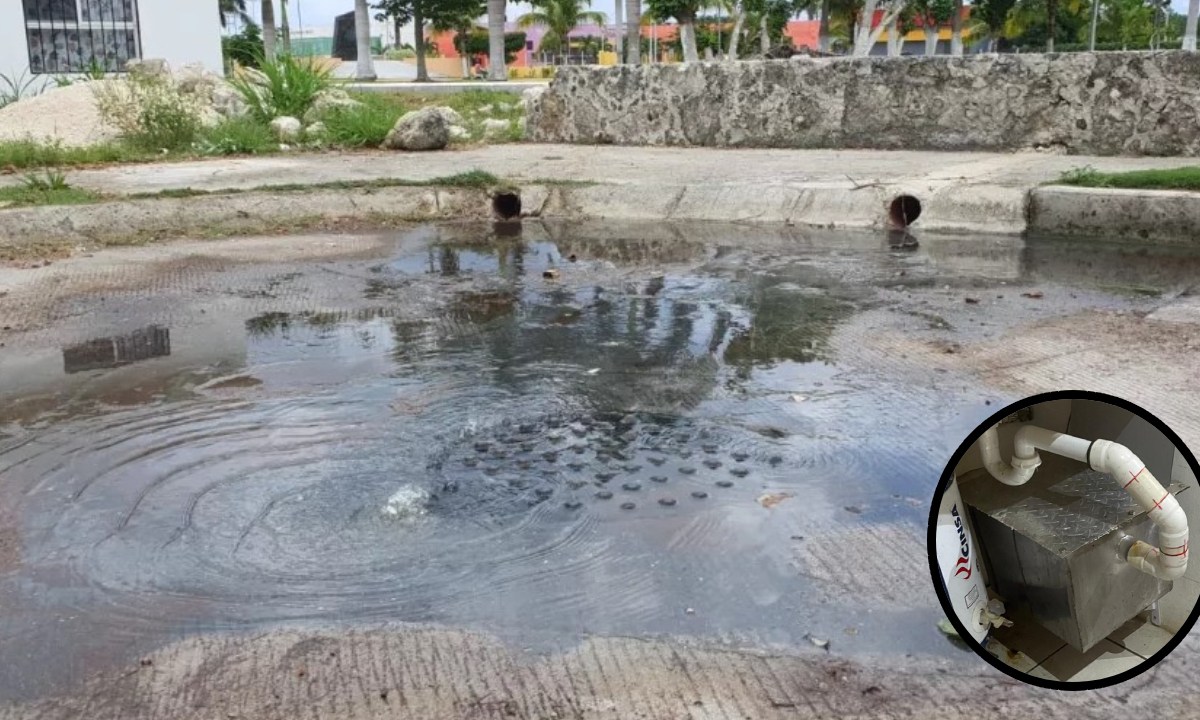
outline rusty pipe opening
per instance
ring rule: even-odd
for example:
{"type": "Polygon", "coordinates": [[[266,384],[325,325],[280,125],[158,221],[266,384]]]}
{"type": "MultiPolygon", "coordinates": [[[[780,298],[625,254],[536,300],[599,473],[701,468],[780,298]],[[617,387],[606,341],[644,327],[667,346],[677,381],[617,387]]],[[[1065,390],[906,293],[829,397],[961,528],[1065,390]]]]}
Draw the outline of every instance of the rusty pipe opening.
{"type": "Polygon", "coordinates": [[[520,195],[515,192],[504,191],[494,194],[492,198],[492,210],[495,217],[500,220],[512,220],[520,217],[522,210],[522,205],[520,195]]]}
{"type": "Polygon", "coordinates": [[[901,229],[906,228],[920,217],[922,209],[919,199],[911,195],[903,194],[895,197],[890,203],[888,211],[889,218],[893,226],[901,229]]]}

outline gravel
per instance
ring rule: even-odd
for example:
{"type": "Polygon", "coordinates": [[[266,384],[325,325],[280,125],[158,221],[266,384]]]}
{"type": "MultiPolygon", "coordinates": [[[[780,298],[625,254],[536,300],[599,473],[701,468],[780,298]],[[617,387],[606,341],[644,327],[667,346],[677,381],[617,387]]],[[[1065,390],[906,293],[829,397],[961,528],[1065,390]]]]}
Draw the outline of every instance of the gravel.
{"type": "Polygon", "coordinates": [[[80,82],[64,87],[55,87],[41,94],[18,101],[0,109],[0,142],[30,139],[45,142],[58,142],[67,147],[77,147],[98,144],[113,140],[118,136],[118,131],[102,122],[94,100],[92,82],[80,82]]]}

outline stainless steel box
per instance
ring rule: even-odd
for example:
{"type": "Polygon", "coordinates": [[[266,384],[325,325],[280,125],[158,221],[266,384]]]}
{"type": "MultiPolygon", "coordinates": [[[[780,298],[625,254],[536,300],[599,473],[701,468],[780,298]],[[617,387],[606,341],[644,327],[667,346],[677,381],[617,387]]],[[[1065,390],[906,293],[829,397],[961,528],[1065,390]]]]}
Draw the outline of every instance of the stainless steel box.
{"type": "MultiPolygon", "coordinates": [[[[994,591],[1008,603],[1025,603],[1041,625],[1081,653],[1088,650],[1172,589],[1171,581],[1161,581],[1135,569],[1121,559],[1119,546],[1125,535],[1155,543],[1154,527],[1148,516],[1112,478],[1076,462],[1043,454],[1043,465],[1026,485],[1015,487],[1004,485],[980,469],[958,480],[964,504],[969,507],[984,561],[984,571],[994,591]]],[[[1184,489],[1175,483],[1168,488],[1174,493],[1184,489]]]]}

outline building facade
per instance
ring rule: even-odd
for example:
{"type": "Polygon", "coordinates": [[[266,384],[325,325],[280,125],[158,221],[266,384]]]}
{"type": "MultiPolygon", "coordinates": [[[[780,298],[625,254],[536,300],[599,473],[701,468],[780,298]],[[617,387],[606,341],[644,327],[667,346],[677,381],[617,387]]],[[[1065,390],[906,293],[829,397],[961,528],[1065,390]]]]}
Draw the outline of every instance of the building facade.
{"type": "Polygon", "coordinates": [[[214,2],[170,0],[6,0],[0,4],[0,73],[12,78],[25,77],[44,84],[59,76],[70,76],[92,71],[121,72],[129,59],[162,58],[173,68],[198,62],[213,72],[222,72],[219,13],[214,2]]]}

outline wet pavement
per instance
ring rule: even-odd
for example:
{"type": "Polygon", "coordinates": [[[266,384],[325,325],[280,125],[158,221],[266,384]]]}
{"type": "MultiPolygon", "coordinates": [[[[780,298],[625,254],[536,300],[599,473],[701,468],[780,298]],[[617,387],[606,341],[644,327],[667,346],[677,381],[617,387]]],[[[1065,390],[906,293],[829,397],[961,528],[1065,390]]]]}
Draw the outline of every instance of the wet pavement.
{"type": "Polygon", "coordinates": [[[928,498],[946,460],[965,434],[1013,395],[963,370],[913,368],[906,358],[881,356],[869,340],[884,328],[945,351],[1030,323],[1088,310],[1145,315],[1190,288],[1200,254],[1112,245],[1081,246],[1055,242],[950,237],[903,247],[874,234],[772,234],[763,230],[528,225],[524,227],[447,226],[365,238],[321,238],[343,248],[314,259],[278,240],[261,240],[262,258],[237,257],[232,242],[149,254],[137,270],[108,254],[0,276],[9,288],[0,303],[7,325],[0,356],[0,699],[39,698],[179,638],[213,632],[417,623],[484,631],[534,654],[569,647],[585,636],[698,637],[734,646],[792,652],[976,662],[941,635],[923,547],[928,498]]]}

